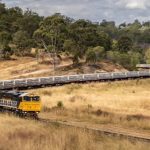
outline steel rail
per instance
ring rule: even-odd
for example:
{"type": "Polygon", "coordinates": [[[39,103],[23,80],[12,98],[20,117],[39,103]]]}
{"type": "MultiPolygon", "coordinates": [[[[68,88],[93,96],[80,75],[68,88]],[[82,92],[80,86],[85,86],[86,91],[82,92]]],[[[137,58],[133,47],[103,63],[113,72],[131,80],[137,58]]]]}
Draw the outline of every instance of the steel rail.
{"type": "Polygon", "coordinates": [[[63,121],[47,119],[43,119],[39,118],[38,121],[42,123],[51,124],[55,124],[53,125],[57,124],[63,126],[71,127],[76,128],[83,129],[85,130],[94,132],[99,133],[106,135],[116,136],[117,137],[121,137],[129,139],[139,140],[147,142],[150,142],[150,134],[145,134],[138,132],[136,132],[132,130],[128,130],[117,127],[110,127],[102,126],[96,127],[85,124],[81,122],[75,122],[63,121]]]}

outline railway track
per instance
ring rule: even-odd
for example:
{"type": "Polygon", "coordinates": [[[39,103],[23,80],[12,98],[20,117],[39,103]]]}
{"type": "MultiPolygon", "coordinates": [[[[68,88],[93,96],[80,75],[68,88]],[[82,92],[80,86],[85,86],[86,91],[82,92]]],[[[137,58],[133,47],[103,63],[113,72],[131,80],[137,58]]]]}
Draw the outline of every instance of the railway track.
{"type": "MultiPolygon", "coordinates": [[[[69,127],[74,128],[81,129],[85,131],[90,131],[94,133],[97,133],[109,136],[124,138],[132,140],[139,140],[145,142],[150,142],[150,133],[145,133],[139,132],[135,130],[125,129],[117,126],[103,125],[92,125],[88,124],[88,122],[67,121],[63,121],[52,119],[34,118],[28,117],[26,118],[22,117],[25,119],[32,119],[38,122],[46,124],[57,125],[64,127],[69,127]]],[[[5,114],[9,113],[11,115],[15,115],[8,112],[0,112],[1,114],[5,114]]]]}
{"type": "Polygon", "coordinates": [[[95,81],[105,81],[122,80],[142,78],[150,78],[150,71],[132,71],[130,72],[116,72],[104,73],[86,74],[73,75],[57,76],[46,77],[36,78],[19,79],[11,80],[0,80],[0,90],[13,89],[19,89],[24,88],[22,89],[29,88],[34,88],[46,86],[51,86],[68,84],[73,83],[81,83],[95,81]]]}
{"type": "Polygon", "coordinates": [[[116,126],[116,127],[109,126],[109,127],[104,125],[99,126],[95,127],[97,126],[88,125],[88,124],[83,122],[63,121],[54,120],[53,118],[53,120],[47,119],[42,119],[40,117],[38,121],[42,122],[42,123],[59,125],[64,126],[82,129],[88,131],[90,131],[106,135],[114,136],[119,137],[135,140],[138,140],[146,142],[150,142],[150,134],[145,134],[144,132],[144,134],[139,132],[127,129],[124,129],[116,126]]]}

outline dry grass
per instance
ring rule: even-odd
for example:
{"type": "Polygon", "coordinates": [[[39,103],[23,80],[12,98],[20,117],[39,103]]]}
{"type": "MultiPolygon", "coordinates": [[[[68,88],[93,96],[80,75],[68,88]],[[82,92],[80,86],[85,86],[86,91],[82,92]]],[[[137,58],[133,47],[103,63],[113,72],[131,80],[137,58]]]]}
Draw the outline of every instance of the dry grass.
{"type": "Polygon", "coordinates": [[[130,127],[138,129],[142,129],[150,131],[150,99],[149,95],[150,83],[150,79],[145,80],[121,81],[117,82],[105,83],[99,83],[79,84],[75,84],[67,85],[60,87],[53,87],[40,89],[31,91],[41,96],[44,108],[46,108],[45,114],[42,114],[42,116],[47,116],[51,117],[54,116],[60,119],[64,118],[65,119],[75,119],[102,124],[110,124],[121,125],[125,127],[130,127]],[[53,107],[57,106],[58,101],[62,102],[65,108],[65,112],[64,110],[57,111],[53,111],[53,107]],[[97,112],[100,110],[101,113],[97,112]]]}
{"type": "Polygon", "coordinates": [[[56,106],[56,105],[58,101],[62,101],[64,104],[66,108],[74,109],[79,108],[86,108],[90,105],[91,107],[97,109],[101,109],[110,112],[122,113],[131,114],[141,114],[149,116],[150,114],[150,95],[149,97],[150,91],[149,92],[150,86],[150,79],[145,79],[147,80],[142,80],[124,81],[105,83],[100,83],[78,84],[72,84],[59,87],[53,87],[41,89],[33,90],[31,91],[38,94],[42,97],[43,105],[50,108],[56,106]]]}
{"type": "Polygon", "coordinates": [[[1,80],[4,79],[9,79],[14,77],[15,79],[15,76],[22,75],[26,73],[32,72],[36,70],[40,69],[40,65],[39,67],[36,61],[37,60],[29,57],[24,57],[26,58],[17,58],[13,60],[3,61],[0,62],[0,69],[2,73],[3,71],[3,74],[0,74],[0,78],[1,80]]]}
{"type": "Polygon", "coordinates": [[[77,129],[60,127],[57,125],[48,125],[28,120],[23,120],[21,119],[8,116],[0,115],[0,148],[2,150],[10,150],[8,149],[15,150],[42,150],[40,149],[47,150],[128,150],[126,149],[135,150],[148,150],[148,149],[150,145],[149,143],[141,143],[143,142],[130,141],[123,139],[118,138],[106,137],[103,135],[94,135],[93,133],[87,132],[77,129]]]}
{"type": "MultiPolygon", "coordinates": [[[[1,80],[4,79],[25,78],[34,77],[49,76],[54,74],[53,70],[53,66],[51,62],[50,61],[43,63],[37,63],[37,59],[36,58],[28,57],[14,57],[14,59],[12,60],[0,61],[0,69],[3,74],[0,74],[0,78],[1,80]]],[[[118,65],[108,62],[102,62],[101,61],[100,66],[98,69],[96,68],[83,63],[83,64],[80,65],[80,67],[74,67],[72,66],[72,62],[70,58],[66,56],[62,55],[62,59],[60,63],[60,64],[57,65],[56,72],[55,70],[56,75],[74,74],[81,73],[94,73],[96,70],[97,72],[104,71],[110,71],[125,70],[124,68],[118,65]]]]}

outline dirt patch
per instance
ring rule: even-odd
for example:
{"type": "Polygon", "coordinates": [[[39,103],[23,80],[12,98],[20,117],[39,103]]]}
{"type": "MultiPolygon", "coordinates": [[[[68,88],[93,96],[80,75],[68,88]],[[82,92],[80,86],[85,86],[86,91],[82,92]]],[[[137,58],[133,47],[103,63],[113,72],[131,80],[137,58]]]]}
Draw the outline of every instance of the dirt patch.
{"type": "Polygon", "coordinates": [[[89,65],[83,62],[83,61],[79,64],[75,66],[76,65],[73,65],[70,57],[66,56],[62,56],[62,58],[60,62],[56,67],[56,69],[54,73],[53,66],[50,62],[44,63],[38,63],[36,58],[30,57],[22,57],[16,58],[13,60],[4,61],[0,61],[0,69],[2,73],[4,74],[0,75],[0,79],[4,79],[23,78],[37,77],[46,76],[58,75],[85,74],[94,73],[105,72],[120,71],[124,71],[126,70],[122,67],[116,64],[106,61],[100,62],[95,65],[89,65]]]}

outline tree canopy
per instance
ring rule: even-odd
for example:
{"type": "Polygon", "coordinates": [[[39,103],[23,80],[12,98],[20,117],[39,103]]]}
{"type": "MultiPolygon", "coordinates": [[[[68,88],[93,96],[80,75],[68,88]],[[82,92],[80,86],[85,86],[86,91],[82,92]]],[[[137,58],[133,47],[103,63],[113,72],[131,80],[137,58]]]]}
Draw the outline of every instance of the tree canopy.
{"type": "Polygon", "coordinates": [[[97,23],[94,23],[89,20],[82,19],[76,20],[63,15],[59,13],[46,17],[42,17],[37,14],[31,10],[27,9],[25,11],[18,7],[8,8],[2,3],[0,3],[0,51],[3,56],[7,54],[7,58],[9,58],[8,55],[14,54],[22,56],[28,55],[33,47],[38,49],[39,48],[45,49],[58,55],[61,53],[65,53],[71,56],[74,63],[78,63],[80,59],[86,58],[87,62],[91,62],[95,63],[103,58],[120,64],[128,68],[134,68],[135,64],[143,62],[149,62],[149,56],[147,57],[149,54],[148,48],[150,47],[150,21],[142,22],[136,20],[132,23],[128,23],[124,22],[119,25],[116,25],[115,21],[111,21],[103,20],[97,23]]]}

